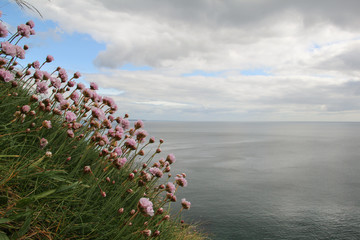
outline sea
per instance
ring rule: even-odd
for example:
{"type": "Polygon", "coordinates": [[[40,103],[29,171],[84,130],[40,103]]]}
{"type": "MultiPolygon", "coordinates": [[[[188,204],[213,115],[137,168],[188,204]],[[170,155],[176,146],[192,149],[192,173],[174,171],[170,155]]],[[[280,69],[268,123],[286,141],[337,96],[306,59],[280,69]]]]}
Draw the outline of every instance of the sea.
{"type": "Polygon", "coordinates": [[[164,139],[162,153],[165,158],[167,153],[173,153],[176,157],[176,161],[172,167],[173,174],[186,172],[189,186],[178,190],[178,209],[182,197],[191,202],[191,209],[182,211],[182,217],[186,222],[197,224],[199,230],[206,233],[211,239],[222,240],[230,240],[272,239],[276,240],[327,239],[355,240],[360,239],[360,123],[338,122],[185,122],[145,121],[145,128],[151,136],[164,139]]]}

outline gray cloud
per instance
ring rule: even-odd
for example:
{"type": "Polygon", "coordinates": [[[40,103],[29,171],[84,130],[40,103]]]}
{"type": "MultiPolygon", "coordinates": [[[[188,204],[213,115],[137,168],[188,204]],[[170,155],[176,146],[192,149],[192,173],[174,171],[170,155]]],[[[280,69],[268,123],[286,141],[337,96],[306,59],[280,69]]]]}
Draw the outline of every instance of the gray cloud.
{"type": "Polygon", "coordinates": [[[175,1],[171,0],[104,0],[52,1],[40,0],[32,3],[44,13],[45,18],[57,21],[62,29],[67,32],[75,31],[88,34],[97,41],[106,44],[106,48],[93,61],[99,70],[99,74],[86,74],[86,80],[96,82],[105,88],[113,88],[124,93],[114,96],[123,111],[137,113],[141,118],[156,119],[210,119],[217,120],[228,119],[237,120],[248,119],[277,120],[281,115],[281,120],[310,120],[359,119],[360,115],[358,96],[360,91],[358,83],[360,44],[360,0],[350,0],[293,1],[285,0],[199,0],[195,1],[189,0],[175,1]],[[150,71],[120,71],[119,68],[127,63],[141,66],[146,65],[154,68],[150,71]],[[196,70],[222,73],[215,77],[196,76],[182,77],[182,75],[191,73],[196,70]],[[261,71],[265,69],[272,74],[265,76],[246,76],[241,70],[261,71]]]}

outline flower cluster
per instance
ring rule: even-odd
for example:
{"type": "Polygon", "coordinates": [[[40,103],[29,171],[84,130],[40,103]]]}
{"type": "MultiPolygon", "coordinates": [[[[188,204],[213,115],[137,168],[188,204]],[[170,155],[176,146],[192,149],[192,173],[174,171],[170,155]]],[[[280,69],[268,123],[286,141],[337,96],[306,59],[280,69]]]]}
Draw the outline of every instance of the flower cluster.
{"type": "MultiPolygon", "coordinates": [[[[113,219],[117,216],[117,220],[127,226],[132,226],[146,220],[146,229],[132,232],[154,237],[159,236],[166,226],[165,222],[171,218],[171,211],[164,211],[164,206],[177,200],[176,195],[178,188],[187,186],[186,174],[179,174],[171,181],[172,176],[170,167],[176,160],[174,154],[168,154],[165,159],[157,156],[161,153],[161,146],[164,142],[161,138],[156,146],[146,154],[147,147],[156,142],[154,137],[149,137],[148,133],[144,128],[144,122],[140,120],[130,123],[128,113],[121,116],[117,114],[118,107],[114,99],[98,95],[97,91],[100,87],[93,81],[87,86],[78,71],[70,75],[65,69],[58,67],[52,71],[46,71],[44,66],[54,61],[54,57],[48,55],[42,62],[36,61],[25,65],[21,68],[17,61],[24,58],[28,45],[18,46],[20,40],[35,34],[33,21],[29,21],[17,27],[17,32],[6,41],[1,42],[0,55],[0,97],[3,102],[22,101],[11,114],[12,120],[7,124],[18,130],[13,133],[28,134],[29,138],[36,133],[36,144],[38,149],[43,155],[30,166],[34,166],[34,171],[45,172],[45,168],[52,163],[57,167],[60,167],[80,183],[87,183],[81,190],[92,187],[98,190],[87,193],[94,199],[99,198],[99,209],[106,202],[110,208],[117,208],[108,219],[113,219]],[[83,151],[79,154],[80,147],[83,151]]],[[[5,26],[0,20],[0,38],[5,38],[10,34],[5,26]]],[[[190,209],[190,203],[184,199],[181,202],[182,209],[190,209]]],[[[121,228],[120,233],[126,234],[125,228],[121,228]]]]}

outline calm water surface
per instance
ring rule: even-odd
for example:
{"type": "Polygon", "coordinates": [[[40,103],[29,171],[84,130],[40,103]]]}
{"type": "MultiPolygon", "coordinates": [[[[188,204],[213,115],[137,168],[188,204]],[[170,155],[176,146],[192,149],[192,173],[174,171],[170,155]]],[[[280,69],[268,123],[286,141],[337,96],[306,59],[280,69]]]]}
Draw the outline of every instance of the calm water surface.
{"type": "Polygon", "coordinates": [[[187,172],[189,184],[177,198],[185,197],[192,202],[191,210],[184,215],[185,219],[199,221],[213,239],[343,239],[360,239],[360,123],[226,123],[176,122],[154,122],[148,121],[144,123],[151,136],[164,139],[163,152],[175,154],[177,161],[173,167],[173,173],[187,172]]]}

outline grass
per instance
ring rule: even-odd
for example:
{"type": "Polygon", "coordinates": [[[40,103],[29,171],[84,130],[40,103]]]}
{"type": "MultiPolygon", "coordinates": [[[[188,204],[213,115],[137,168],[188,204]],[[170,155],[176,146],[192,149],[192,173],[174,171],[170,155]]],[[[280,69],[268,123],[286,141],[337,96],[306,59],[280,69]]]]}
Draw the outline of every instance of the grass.
{"type": "Polygon", "coordinates": [[[65,70],[60,68],[51,73],[41,70],[43,65],[54,60],[50,55],[42,64],[35,62],[27,65],[23,68],[18,67],[17,61],[23,59],[27,46],[19,46],[20,39],[31,36],[32,22],[28,22],[7,40],[10,45],[2,44],[0,55],[0,218],[0,239],[166,239],[206,239],[203,233],[196,232],[196,226],[181,222],[181,216],[190,206],[190,202],[176,200],[176,193],[187,184],[185,173],[172,176],[170,166],[175,162],[175,158],[171,153],[162,159],[161,146],[164,141],[149,138],[141,120],[131,124],[126,113],[122,118],[116,112],[117,106],[111,98],[98,96],[96,92],[98,86],[92,82],[89,88],[75,82],[81,75],[76,73],[69,79],[65,70]],[[171,204],[182,204],[181,210],[177,214],[171,211],[171,204]]]}

